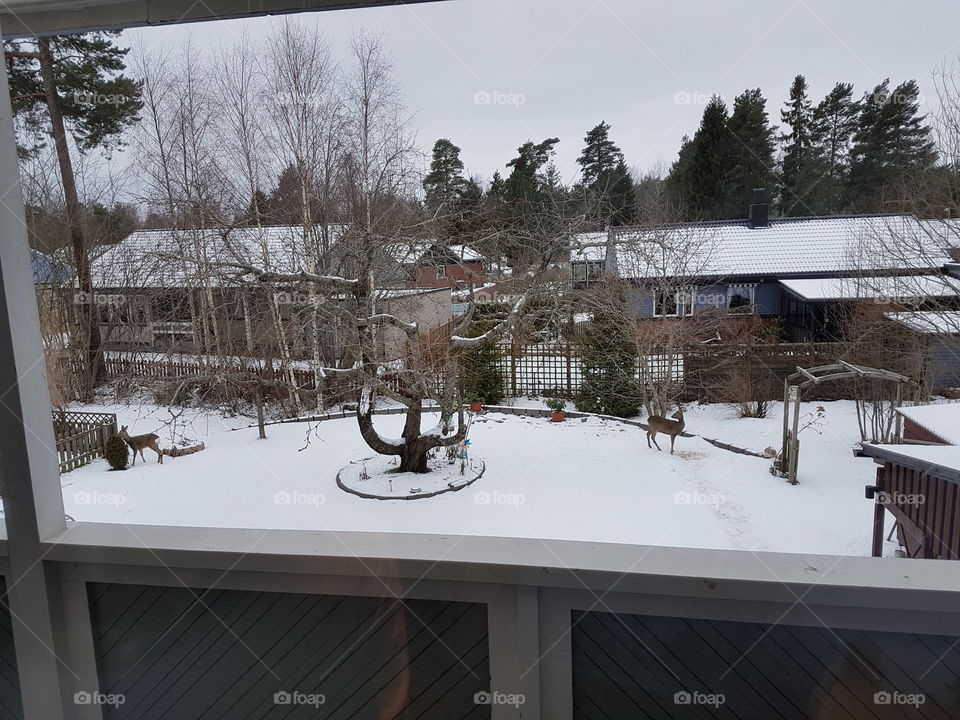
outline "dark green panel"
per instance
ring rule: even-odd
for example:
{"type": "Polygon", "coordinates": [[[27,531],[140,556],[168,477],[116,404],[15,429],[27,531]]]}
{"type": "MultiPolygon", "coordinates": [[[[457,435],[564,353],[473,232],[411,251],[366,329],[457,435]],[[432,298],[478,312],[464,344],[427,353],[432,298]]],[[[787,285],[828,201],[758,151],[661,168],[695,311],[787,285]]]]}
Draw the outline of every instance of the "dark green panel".
{"type": "Polygon", "coordinates": [[[574,612],[572,622],[574,717],[580,720],[694,720],[700,718],[729,718],[737,720],[883,720],[899,718],[942,720],[960,719],[960,638],[943,636],[714,621],[592,612],[574,612]]]}
{"type": "Polygon", "coordinates": [[[123,704],[105,709],[107,719],[232,720],[350,718],[376,720],[383,718],[490,718],[490,707],[474,705],[474,695],[490,686],[486,608],[483,604],[351,597],[97,584],[89,587],[102,693],[123,696],[123,704]],[[301,693],[301,703],[276,703],[275,693],[301,693]]]}
{"type": "Polygon", "coordinates": [[[11,617],[6,592],[6,585],[5,578],[0,578],[0,720],[20,720],[23,716],[22,703],[12,630],[11,617]]]}

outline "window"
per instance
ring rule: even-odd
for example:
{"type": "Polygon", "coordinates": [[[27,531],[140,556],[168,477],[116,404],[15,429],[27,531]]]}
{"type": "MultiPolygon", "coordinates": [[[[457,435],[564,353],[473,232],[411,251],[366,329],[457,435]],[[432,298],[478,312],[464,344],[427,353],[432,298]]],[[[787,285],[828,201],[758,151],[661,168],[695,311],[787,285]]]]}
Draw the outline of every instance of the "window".
{"type": "Polygon", "coordinates": [[[653,316],[658,317],[673,317],[690,316],[694,313],[695,297],[695,290],[691,289],[674,290],[670,289],[654,291],[654,299],[653,316]]]}
{"type": "Polygon", "coordinates": [[[750,312],[755,303],[755,298],[756,284],[730,284],[727,289],[727,306],[728,310],[738,312],[750,312]]]}
{"type": "Polygon", "coordinates": [[[441,279],[446,277],[446,266],[440,265],[436,267],[436,278],[441,279]]]}

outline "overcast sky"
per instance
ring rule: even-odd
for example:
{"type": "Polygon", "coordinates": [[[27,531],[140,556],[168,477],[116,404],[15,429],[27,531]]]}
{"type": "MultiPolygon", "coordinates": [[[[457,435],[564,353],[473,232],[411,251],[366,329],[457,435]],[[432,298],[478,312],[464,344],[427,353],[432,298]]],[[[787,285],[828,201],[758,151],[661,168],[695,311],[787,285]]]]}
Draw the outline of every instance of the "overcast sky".
{"type": "MultiPolygon", "coordinates": [[[[935,103],[930,76],[932,69],[960,52],[960,4],[955,0],[931,0],[909,3],[898,0],[723,0],[665,0],[659,3],[628,0],[446,0],[440,2],[375,9],[300,14],[294,17],[324,29],[337,54],[343,59],[352,28],[366,26],[385,33],[410,110],[415,113],[420,143],[427,149],[441,136],[460,146],[468,172],[488,178],[511,158],[521,142],[559,136],[556,161],[565,179],[574,180],[584,133],[603,119],[612,125],[612,137],[624,150],[628,164],[642,171],[660,166],[666,169],[674,159],[683,135],[695,132],[705,101],[715,92],[729,101],[745,88],[760,87],[768,101],[768,111],[775,124],[794,75],[806,74],[815,103],[838,81],[854,82],[856,96],[889,76],[892,84],[915,77],[928,103],[935,103]]],[[[277,19],[265,18],[129,31],[127,38],[158,46],[191,32],[196,42],[212,46],[244,30],[253,35],[269,33],[277,19]]]]}

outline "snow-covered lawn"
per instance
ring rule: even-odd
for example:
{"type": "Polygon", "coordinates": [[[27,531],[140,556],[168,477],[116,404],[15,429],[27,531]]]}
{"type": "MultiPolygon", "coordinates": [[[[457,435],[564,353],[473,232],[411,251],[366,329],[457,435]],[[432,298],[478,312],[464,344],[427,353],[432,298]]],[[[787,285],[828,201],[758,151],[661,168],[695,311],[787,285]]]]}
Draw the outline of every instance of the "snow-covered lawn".
{"type": "MultiPolygon", "coordinates": [[[[62,476],[66,512],[76,520],[141,524],[178,524],[200,526],[491,535],[752,550],[869,555],[872,506],[862,491],[876,476],[872,460],[854,458],[851,450],[858,438],[852,402],[821,403],[825,410],[819,434],[812,428],[802,433],[798,486],[769,474],[770,461],[720,450],[699,438],[678,438],[676,455],[649,449],[641,429],[597,417],[554,424],[545,419],[490,413],[477,418],[471,431],[471,455],[486,461],[486,474],[469,488],[424,500],[365,500],[336,488],[335,472],[350,461],[373,455],[360,438],[355,419],[268,426],[268,440],[259,440],[255,428],[232,430],[248,421],[186,410],[186,437],[206,443],[206,451],[157,463],[154,456],[124,472],[109,472],[103,459],[62,476]]],[[[780,409],[775,407],[766,419],[738,419],[729,405],[689,406],[686,430],[759,451],[779,444],[781,429],[780,409]]],[[[147,405],[97,406],[117,415],[132,433],[158,432],[163,446],[172,445],[166,409],[147,405]]],[[[377,426],[386,436],[400,436],[402,415],[378,416],[377,426]]],[[[805,403],[802,413],[815,413],[818,403],[805,403]]],[[[660,445],[669,449],[669,438],[660,438],[660,445]]]]}

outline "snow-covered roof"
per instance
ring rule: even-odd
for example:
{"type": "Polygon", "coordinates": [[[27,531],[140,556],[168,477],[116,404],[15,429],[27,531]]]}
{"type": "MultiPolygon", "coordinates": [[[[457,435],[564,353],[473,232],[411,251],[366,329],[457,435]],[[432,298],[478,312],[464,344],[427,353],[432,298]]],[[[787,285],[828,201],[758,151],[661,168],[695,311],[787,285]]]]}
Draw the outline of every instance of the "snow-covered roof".
{"type": "Polygon", "coordinates": [[[462,262],[479,262],[483,259],[482,255],[466,245],[459,244],[457,245],[450,245],[449,247],[452,253],[458,257],[462,262]]]}
{"type": "Polygon", "coordinates": [[[897,408],[897,412],[906,418],[952,445],[960,445],[960,403],[941,403],[937,404],[897,408]]]}
{"type": "Polygon", "coordinates": [[[907,276],[859,276],[846,278],[790,279],[780,280],[780,285],[804,300],[852,300],[857,299],[894,300],[898,299],[913,300],[929,297],[946,297],[960,295],[960,279],[937,275],[909,275],[907,276]]]}
{"type": "Polygon", "coordinates": [[[571,243],[569,262],[604,261],[606,257],[608,235],[606,231],[600,232],[582,233],[575,236],[571,243]]]}
{"type": "MultiPolygon", "coordinates": [[[[226,233],[220,228],[197,230],[178,230],[168,229],[135,231],[118,244],[112,246],[92,261],[91,268],[94,286],[103,288],[136,287],[189,287],[204,281],[217,286],[222,282],[215,274],[220,270],[204,271],[204,266],[219,263],[240,263],[280,272],[294,272],[304,268],[306,255],[303,226],[269,226],[258,228],[235,228],[226,233]],[[204,272],[212,276],[204,279],[204,272]]],[[[330,226],[333,244],[342,236],[346,226],[330,226]]],[[[319,228],[313,228],[316,235],[311,241],[319,244],[319,228]]]]}
{"type": "Polygon", "coordinates": [[[375,291],[377,299],[387,300],[411,297],[441,292],[450,292],[450,287],[442,287],[440,288],[382,288],[375,291]]]}
{"type": "Polygon", "coordinates": [[[960,311],[908,311],[902,312],[885,313],[886,318],[900,323],[917,332],[928,334],[960,334],[960,311]]]}
{"type": "Polygon", "coordinates": [[[939,234],[931,230],[939,221],[920,221],[909,215],[877,215],[797,218],[772,218],[766,227],[750,228],[746,220],[712,222],[625,229],[618,232],[616,266],[621,277],[636,278],[682,276],[716,277],[754,275],[782,276],[812,274],[823,275],[860,272],[928,270],[941,267],[950,261],[939,234]]]}
{"type": "Polygon", "coordinates": [[[952,445],[914,445],[910,444],[880,445],[864,444],[862,450],[864,454],[889,460],[927,472],[940,468],[946,469],[948,477],[956,482],[960,480],[960,446],[952,445]]]}

